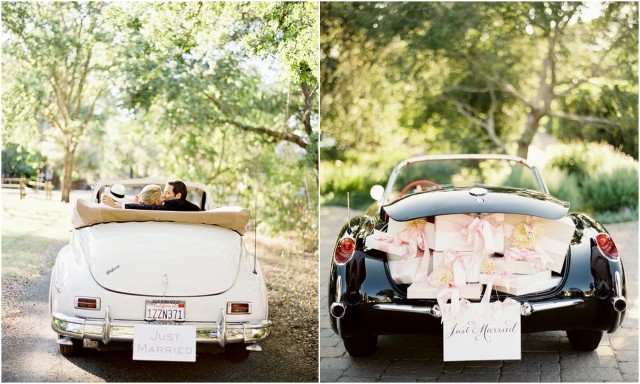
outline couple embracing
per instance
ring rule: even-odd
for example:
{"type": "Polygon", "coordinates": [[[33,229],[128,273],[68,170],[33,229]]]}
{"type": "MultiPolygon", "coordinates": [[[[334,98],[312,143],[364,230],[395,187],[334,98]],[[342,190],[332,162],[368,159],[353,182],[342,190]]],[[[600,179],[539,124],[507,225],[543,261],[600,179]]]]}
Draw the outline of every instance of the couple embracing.
{"type": "Polygon", "coordinates": [[[115,208],[150,210],[189,211],[200,211],[200,208],[187,200],[187,187],[182,181],[178,180],[168,182],[165,187],[163,192],[158,185],[153,184],[145,186],[139,194],[135,196],[134,203],[124,203],[124,187],[121,185],[114,185],[110,192],[110,196],[103,196],[102,201],[105,204],[115,208]],[[117,186],[122,187],[122,193],[117,192],[117,186]]]}

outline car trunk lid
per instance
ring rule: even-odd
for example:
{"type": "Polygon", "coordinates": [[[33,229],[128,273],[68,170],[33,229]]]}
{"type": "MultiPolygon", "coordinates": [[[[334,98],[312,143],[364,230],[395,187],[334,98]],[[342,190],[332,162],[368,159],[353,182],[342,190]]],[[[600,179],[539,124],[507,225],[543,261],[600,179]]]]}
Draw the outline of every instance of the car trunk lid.
{"type": "Polygon", "coordinates": [[[556,199],[549,195],[539,192],[522,189],[498,187],[474,188],[459,188],[445,189],[413,194],[400,199],[383,207],[383,211],[391,218],[397,221],[405,221],[423,217],[461,213],[505,213],[538,216],[547,219],[556,220],[565,216],[569,209],[569,203],[556,199]]]}
{"type": "Polygon", "coordinates": [[[102,224],[81,229],[79,239],[91,271],[96,282],[108,290],[130,294],[152,296],[197,296],[217,294],[228,290],[233,284],[237,275],[243,247],[240,235],[232,230],[210,225],[200,225],[166,222],[127,222],[102,224]]]}

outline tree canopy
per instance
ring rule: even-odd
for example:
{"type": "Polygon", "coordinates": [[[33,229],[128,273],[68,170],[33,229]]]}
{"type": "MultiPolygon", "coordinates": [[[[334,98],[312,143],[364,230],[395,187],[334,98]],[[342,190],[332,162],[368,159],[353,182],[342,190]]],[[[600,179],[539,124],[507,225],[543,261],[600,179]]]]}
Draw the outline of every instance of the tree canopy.
{"type": "Polygon", "coordinates": [[[216,192],[214,199],[221,204],[230,203],[253,204],[254,200],[280,213],[265,219],[272,228],[314,230],[317,195],[318,86],[319,82],[318,31],[318,4],[307,2],[167,2],[157,3],[57,2],[2,2],[3,57],[3,143],[20,143],[35,152],[41,150],[61,173],[63,200],[67,201],[72,179],[84,179],[90,182],[98,178],[148,176],[179,178],[205,182],[216,192]]]}
{"type": "Polygon", "coordinates": [[[542,130],[562,140],[606,141],[637,159],[638,45],[637,3],[627,2],[596,3],[590,2],[502,2],[498,3],[411,2],[407,3],[322,3],[321,8],[322,94],[321,105],[323,134],[335,138],[341,154],[348,148],[370,149],[396,145],[398,140],[420,152],[499,152],[516,154],[526,158],[534,135],[542,130]]]}

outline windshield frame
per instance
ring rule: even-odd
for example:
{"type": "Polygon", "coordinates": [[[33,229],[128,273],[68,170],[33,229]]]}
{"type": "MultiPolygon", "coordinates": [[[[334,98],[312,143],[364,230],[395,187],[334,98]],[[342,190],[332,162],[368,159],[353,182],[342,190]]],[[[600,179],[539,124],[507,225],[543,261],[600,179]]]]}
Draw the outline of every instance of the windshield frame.
{"type": "Polygon", "coordinates": [[[459,155],[425,155],[409,158],[404,160],[395,166],[391,173],[383,194],[380,200],[381,205],[388,203],[389,197],[393,191],[393,187],[398,176],[403,169],[409,164],[419,162],[451,160],[489,160],[510,161],[519,163],[531,170],[538,185],[538,191],[549,195],[549,190],[540,173],[537,167],[533,166],[524,159],[516,156],[495,154],[494,155],[480,154],[467,154],[459,155]]]}

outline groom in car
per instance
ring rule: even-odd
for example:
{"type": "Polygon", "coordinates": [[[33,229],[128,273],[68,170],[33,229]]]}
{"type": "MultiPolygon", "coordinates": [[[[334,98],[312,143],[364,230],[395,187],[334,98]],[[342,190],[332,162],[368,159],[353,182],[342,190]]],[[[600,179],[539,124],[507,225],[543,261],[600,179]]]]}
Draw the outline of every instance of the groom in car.
{"type": "Polygon", "coordinates": [[[164,190],[164,198],[165,200],[163,205],[151,205],[135,203],[126,203],[124,209],[158,210],[179,211],[202,211],[199,207],[187,200],[187,187],[183,182],[179,180],[171,181],[166,184],[164,190]]]}

